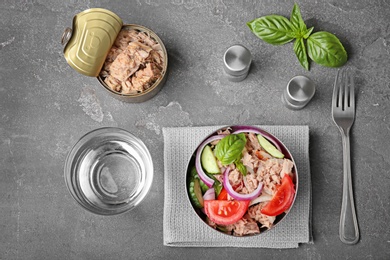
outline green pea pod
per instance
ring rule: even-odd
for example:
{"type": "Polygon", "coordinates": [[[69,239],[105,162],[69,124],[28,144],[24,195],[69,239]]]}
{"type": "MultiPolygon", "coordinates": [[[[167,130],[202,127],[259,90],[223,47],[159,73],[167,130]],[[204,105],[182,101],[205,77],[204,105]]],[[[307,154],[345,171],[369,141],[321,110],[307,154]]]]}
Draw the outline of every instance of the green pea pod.
{"type": "Polygon", "coordinates": [[[308,37],[307,42],[307,51],[310,58],[315,62],[321,65],[328,67],[339,67],[345,64],[347,60],[347,53],[343,46],[339,40],[336,36],[328,32],[324,31],[320,31],[312,34],[308,37]]]}
{"type": "Polygon", "coordinates": [[[194,165],[191,169],[191,180],[197,177],[198,175],[197,171],[195,166],[194,165]]]}
{"type": "Polygon", "coordinates": [[[203,198],[200,185],[199,183],[199,179],[195,178],[190,182],[189,189],[189,193],[191,202],[193,203],[195,207],[200,208],[204,207],[203,206],[203,198]]]}
{"type": "Polygon", "coordinates": [[[209,188],[199,177],[199,182],[201,189],[203,195],[209,188]]]}

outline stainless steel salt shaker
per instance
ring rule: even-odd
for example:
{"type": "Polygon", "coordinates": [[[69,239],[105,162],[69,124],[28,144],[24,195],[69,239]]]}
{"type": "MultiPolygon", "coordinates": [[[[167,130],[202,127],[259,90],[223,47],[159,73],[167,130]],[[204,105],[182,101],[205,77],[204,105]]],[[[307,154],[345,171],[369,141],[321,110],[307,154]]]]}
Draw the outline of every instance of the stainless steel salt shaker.
{"type": "Polygon", "coordinates": [[[244,80],[247,76],[251,65],[252,60],[252,56],[249,50],[245,47],[241,45],[237,44],[228,48],[224,54],[224,68],[225,74],[230,81],[237,82],[244,80]]]}
{"type": "Polygon", "coordinates": [[[296,110],[301,109],[308,104],[310,100],[311,100],[315,93],[315,86],[314,82],[310,79],[304,76],[295,76],[288,82],[287,86],[282,95],[282,101],[285,106],[290,109],[296,110]]]}

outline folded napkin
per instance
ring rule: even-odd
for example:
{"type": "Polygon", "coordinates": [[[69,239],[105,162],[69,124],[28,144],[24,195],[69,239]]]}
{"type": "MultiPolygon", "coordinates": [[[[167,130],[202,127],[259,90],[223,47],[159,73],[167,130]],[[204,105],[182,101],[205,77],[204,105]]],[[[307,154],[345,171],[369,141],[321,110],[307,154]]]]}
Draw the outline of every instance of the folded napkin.
{"type": "Polygon", "coordinates": [[[163,241],[165,246],[186,247],[238,247],[261,248],[297,248],[300,243],[308,243],[312,241],[311,230],[311,183],[309,163],[309,126],[258,126],[273,134],[287,146],[294,157],[298,171],[299,183],[297,198],[289,214],[275,228],[260,235],[248,237],[235,237],[226,235],[216,231],[209,227],[197,216],[189,202],[185,187],[186,179],[186,170],[189,159],[199,143],[208,135],[222,126],[207,126],[203,127],[175,127],[163,128],[164,144],[164,194],[163,241]]]}

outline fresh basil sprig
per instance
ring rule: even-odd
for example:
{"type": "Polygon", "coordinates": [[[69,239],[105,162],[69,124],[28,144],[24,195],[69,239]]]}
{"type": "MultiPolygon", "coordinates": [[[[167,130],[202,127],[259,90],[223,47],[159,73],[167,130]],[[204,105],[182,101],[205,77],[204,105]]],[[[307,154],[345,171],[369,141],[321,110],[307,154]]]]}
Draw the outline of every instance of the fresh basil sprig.
{"type": "Polygon", "coordinates": [[[339,67],[345,64],[347,60],[347,53],[342,44],[336,36],[328,32],[323,31],[317,32],[312,34],[314,28],[312,27],[308,29],[302,18],[299,6],[295,2],[291,15],[290,20],[280,15],[270,15],[257,18],[247,23],[247,25],[252,32],[258,37],[268,43],[274,45],[282,45],[295,40],[293,48],[296,55],[300,63],[305,69],[309,70],[309,58],[320,65],[330,67],[339,67]]]}
{"type": "Polygon", "coordinates": [[[244,133],[239,133],[241,134],[234,134],[228,135],[221,139],[217,144],[214,151],[217,158],[224,165],[228,165],[236,161],[241,155],[246,143],[246,138],[244,133]]]}

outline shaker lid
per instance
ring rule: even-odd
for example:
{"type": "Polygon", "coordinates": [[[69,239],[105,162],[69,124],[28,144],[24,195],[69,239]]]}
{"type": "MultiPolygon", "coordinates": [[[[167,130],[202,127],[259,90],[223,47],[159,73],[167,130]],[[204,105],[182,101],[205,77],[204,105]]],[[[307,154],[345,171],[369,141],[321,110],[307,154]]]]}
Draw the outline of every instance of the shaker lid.
{"type": "Polygon", "coordinates": [[[66,28],[62,37],[62,43],[64,45],[64,55],[69,65],[78,72],[87,76],[97,77],[105,61],[107,55],[123,25],[121,18],[114,13],[108,10],[100,8],[94,8],[83,11],[73,17],[73,28],[66,28]]]}
{"type": "Polygon", "coordinates": [[[226,51],[224,55],[224,66],[225,72],[233,76],[239,76],[247,73],[249,70],[252,60],[252,56],[249,50],[245,47],[241,45],[234,45],[229,48],[226,51]]]}
{"type": "Polygon", "coordinates": [[[311,100],[315,93],[315,85],[313,81],[307,77],[303,76],[294,76],[288,83],[286,89],[283,94],[283,100],[285,104],[288,108],[295,109],[301,109],[311,100]]]}

